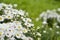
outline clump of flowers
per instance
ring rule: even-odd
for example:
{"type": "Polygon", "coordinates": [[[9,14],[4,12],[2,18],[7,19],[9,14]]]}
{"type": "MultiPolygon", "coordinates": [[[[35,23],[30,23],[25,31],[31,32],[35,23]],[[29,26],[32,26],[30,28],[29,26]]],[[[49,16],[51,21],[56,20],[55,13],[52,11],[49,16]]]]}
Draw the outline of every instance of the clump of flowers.
{"type": "Polygon", "coordinates": [[[31,36],[30,38],[28,34],[28,37],[26,33],[29,33],[30,29],[30,28],[34,26],[34,24],[33,24],[31,19],[27,17],[26,13],[28,13],[22,10],[18,10],[13,7],[17,7],[17,4],[14,4],[13,6],[10,4],[8,4],[0,3],[0,40],[5,40],[3,39],[10,40],[33,40],[33,38],[31,36]],[[26,35],[25,36],[25,34],[26,34],[26,35]]]}
{"type": "Polygon", "coordinates": [[[38,18],[36,18],[36,21],[39,21],[39,19],[42,19],[40,20],[42,24],[39,30],[38,31],[41,33],[41,40],[58,40],[60,36],[60,14],[59,13],[60,13],[60,8],[57,9],[54,9],[54,10],[48,10],[41,13],[38,18]],[[40,30],[40,31],[39,31],[40,30]]]}

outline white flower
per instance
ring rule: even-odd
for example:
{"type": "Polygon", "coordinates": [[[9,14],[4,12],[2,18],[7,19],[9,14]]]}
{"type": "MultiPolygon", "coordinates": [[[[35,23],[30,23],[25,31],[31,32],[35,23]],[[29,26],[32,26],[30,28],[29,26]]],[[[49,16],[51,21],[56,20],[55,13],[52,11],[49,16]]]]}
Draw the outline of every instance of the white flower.
{"type": "Polygon", "coordinates": [[[39,18],[36,18],[36,21],[39,21],[39,18]]]}
{"type": "Polygon", "coordinates": [[[12,10],[9,10],[5,9],[4,12],[6,15],[9,14],[13,13],[10,11],[12,10]]]}
{"type": "Polygon", "coordinates": [[[17,25],[21,25],[21,22],[19,21],[13,21],[13,23],[17,25]]]}
{"type": "Polygon", "coordinates": [[[1,3],[0,6],[0,10],[4,8],[3,7],[1,3]]]}
{"type": "Polygon", "coordinates": [[[4,3],[0,3],[2,4],[2,6],[6,7],[8,5],[4,3]]]}
{"type": "Polygon", "coordinates": [[[44,26],[46,24],[48,23],[45,21],[43,21],[44,26]]]}
{"type": "Polygon", "coordinates": [[[17,6],[17,4],[13,4],[15,5],[13,6],[10,4],[8,4],[0,3],[0,10],[4,12],[3,13],[0,17],[0,21],[3,22],[5,21],[5,19],[11,20],[11,22],[3,23],[0,24],[0,40],[4,40],[5,35],[7,37],[9,38],[6,40],[15,40],[15,38],[14,37],[23,39],[24,40],[34,40],[30,37],[26,37],[24,33],[27,33],[29,30],[28,26],[29,27],[34,26],[34,24],[32,24],[32,20],[30,18],[26,18],[27,14],[28,16],[27,11],[25,15],[25,11],[21,10],[14,9],[13,7],[18,7],[17,6]],[[18,21],[19,20],[15,20],[19,18],[18,17],[22,19],[18,21]],[[26,28],[24,26],[25,24],[26,28]],[[23,23],[23,25],[21,24],[23,23]],[[4,10],[1,10],[2,9],[4,10]],[[23,21],[24,21],[25,22],[23,22],[23,21]]]}
{"type": "Polygon", "coordinates": [[[10,4],[6,6],[5,9],[12,9],[12,5],[10,4]]]}
{"type": "Polygon", "coordinates": [[[16,29],[19,30],[23,29],[22,28],[22,25],[16,25],[16,29]]]}
{"type": "Polygon", "coordinates": [[[26,12],[26,16],[28,16],[28,12],[26,12]]]}
{"type": "Polygon", "coordinates": [[[44,33],[46,33],[45,29],[43,32],[44,33]]]}
{"type": "Polygon", "coordinates": [[[0,17],[0,21],[4,21],[4,19],[1,15],[0,17]]]}
{"type": "Polygon", "coordinates": [[[0,30],[0,38],[2,38],[6,35],[4,35],[4,31],[2,30],[0,30]]]}
{"type": "Polygon", "coordinates": [[[17,7],[17,4],[12,5],[15,7],[17,7]]]}
{"type": "Polygon", "coordinates": [[[56,28],[59,28],[59,26],[56,26],[56,28]]]}
{"type": "Polygon", "coordinates": [[[22,32],[23,30],[23,33],[27,33],[29,31],[27,29],[23,28],[22,32]]]}
{"type": "Polygon", "coordinates": [[[60,21],[60,15],[58,15],[57,20],[59,23],[60,21]]]}
{"type": "Polygon", "coordinates": [[[0,40],[4,40],[4,38],[0,38],[0,40]]]}
{"type": "Polygon", "coordinates": [[[37,39],[40,40],[40,38],[37,39]]]}
{"type": "Polygon", "coordinates": [[[38,36],[42,36],[41,35],[38,31],[37,34],[38,36]]]}
{"type": "Polygon", "coordinates": [[[7,37],[11,37],[13,34],[10,32],[6,31],[5,34],[7,37]]]}
{"type": "Polygon", "coordinates": [[[6,30],[8,28],[8,24],[7,26],[4,22],[3,24],[0,24],[0,28],[3,30],[6,30]]]}
{"type": "Polygon", "coordinates": [[[52,28],[48,28],[51,30],[52,30],[52,28]]]}
{"type": "Polygon", "coordinates": [[[31,27],[35,25],[34,24],[26,22],[23,24],[27,26],[27,27],[31,27]]]}
{"type": "Polygon", "coordinates": [[[6,40],[17,40],[13,37],[9,38],[6,40]]]}
{"type": "Polygon", "coordinates": [[[47,12],[43,12],[38,16],[41,18],[43,18],[46,13],[47,12]]]}
{"type": "Polygon", "coordinates": [[[23,39],[23,40],[27,38],[26,36],[22,34],[21,39],[23,39]]]}
{"type": "Polygon", "coordinates": [[[18,32],[14,35],[18,38],[22,38],[21,37],[22,34],[18,32]]]}
{"type": "Polygon", "coordinates": [[[6,19],[12,19],[13,17],[13,15],[9,14],[7,16],[6,14],[6,19]]]}
{"type": "Polygon", "coordinates": [[[12,10],[12,14],[18,14],[18,10],[14,9],[10,9],[12,10]]]}
{"type": "Polygon", "coordinates": [[[24,16],[25,12],[26,11],[20,10],[19,10],[18,14],[21,14],[19,15],[24,16]]]}

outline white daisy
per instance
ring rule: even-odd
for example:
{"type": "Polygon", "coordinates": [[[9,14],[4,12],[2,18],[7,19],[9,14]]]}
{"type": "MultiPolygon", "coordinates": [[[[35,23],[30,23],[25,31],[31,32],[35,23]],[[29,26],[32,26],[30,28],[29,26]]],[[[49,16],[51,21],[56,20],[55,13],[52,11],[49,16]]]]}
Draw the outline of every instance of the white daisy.
{"type": "Polygon", "coordinates": [[[27,33],[29,31],[27,29],[23,28],[22,32],[23,30],[23,33],[27,33]]]}
{"type": "Polygon", "coordinates": [[[5,9],[4,12],[6,15],[9,14],[13,13],[10,11],[12,10],[9,10],[5,9]]]}
{"type": "Polygon", "coordinates": [[[14,35],[18,38],[22,38],[21,37],[22,34],[18,32],[14,35]]]}
{"type": "Polygon", "coordinates": [[[19,15],[24,16],[25,12],[26,11],[20,10],[19,10],[18,14],[21,14],[19,15]]]}
{"type": "Polygon", "coordinates": [[[13,17],[13,15],[9,14],[8,15],[7,14],[5,18],[8,19],[12,19],[13,17]]]}
{"type": "Polygon", "coordinates": [[[7,9],[12,9],[12,5],[10,4],[9,4],[4,8],[7,9]]]}
{"type": "Polygon", "coordinates": [[[4,19],[1,15],[0,17],[0,21],[4,21],[4,19]]]}

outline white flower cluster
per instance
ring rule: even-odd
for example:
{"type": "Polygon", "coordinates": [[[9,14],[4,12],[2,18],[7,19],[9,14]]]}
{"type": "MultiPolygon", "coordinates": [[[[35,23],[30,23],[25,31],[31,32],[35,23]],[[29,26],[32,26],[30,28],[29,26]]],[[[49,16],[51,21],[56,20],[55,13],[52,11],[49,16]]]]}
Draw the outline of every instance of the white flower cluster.
{"type": "Polygon", "coordinates": [[[58,12],[60,12],[60,8],[56,9],[58,10],[47,10],[45,13],[45,11],[40,14],[38,18],[36,18],[36,21],[39,21],[39,19],[43,19],[43,24],[47,24],[47,21],[46,23],[47,19],[53,18],[57,19],[58,22],[60,22],[60,16],[58,12]]]}
{"type": "Polygon", "coordinates": [[[30,27],[34,26],[34,24],[33,24],[31,19],[30,18],[26,18],[25,12],[26,13],[25,11],[21,10],[14,9],[15,6],[16,8],[17,4],[13,4],[15,5],[13,6],[10,4],[8,4],[0,3],[0,14],[2,11],[2,15],[0,15],[0,22],[4,22],[2,23],[0,23],[0,40],[4,40],[5,35],[7,37],[9,38],[6,40],[16,40],[15,37],[19,39],[26,40],[34,40],[30,37],[28,37],[23,34],[28,32],[30,27]],[[4,23],[5,19],[10,20],[12,21],[10,22],[8,22],[4,23]]]}

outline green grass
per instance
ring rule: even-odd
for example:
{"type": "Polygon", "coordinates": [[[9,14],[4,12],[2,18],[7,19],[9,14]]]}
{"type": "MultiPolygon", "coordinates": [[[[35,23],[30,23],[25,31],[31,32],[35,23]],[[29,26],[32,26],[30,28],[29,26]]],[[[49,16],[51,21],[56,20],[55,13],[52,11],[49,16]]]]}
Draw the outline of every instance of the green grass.
{"type": "Polygon", "coordinates": [[[41,21],[36,22],[36,20],[35,20],[39,15],[40,13],[47,10],[48,9],[53,10],[51,9],[56,9],[60,7],[60,2],[52,0],[0,0],[0,3],[4,3],[11,4],[9,3],[14,4],[18,4],[18,5],[17,9],[21,9],[26,11],[29,12],[29,17],[31,17],[33,21],[33,23],[35,24],[35,28],[36,27],[41,25],[41,21]]]}

